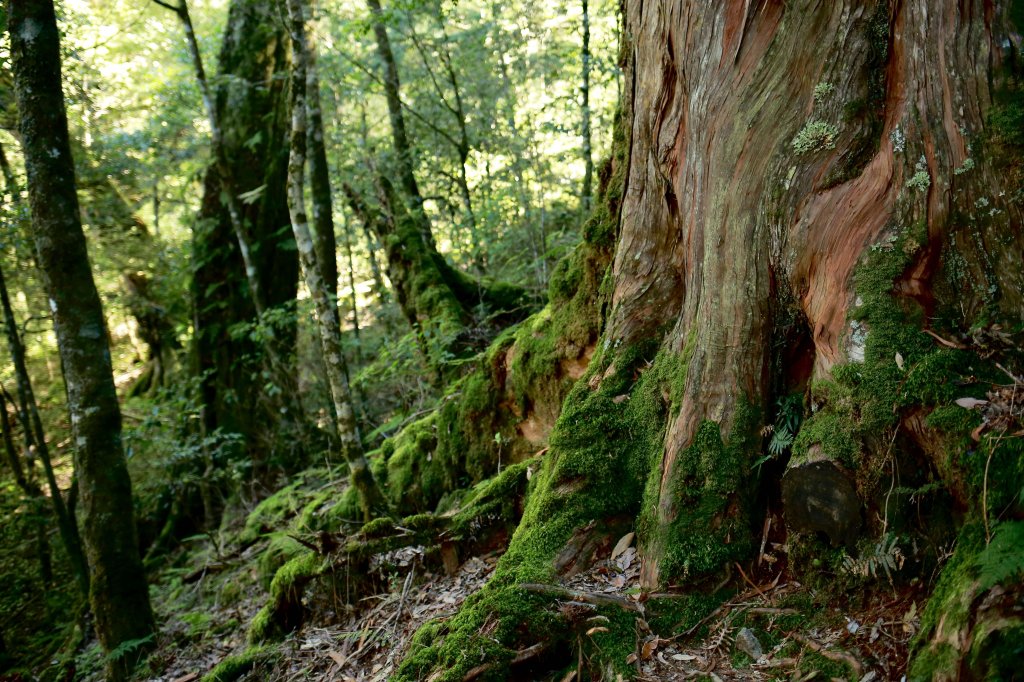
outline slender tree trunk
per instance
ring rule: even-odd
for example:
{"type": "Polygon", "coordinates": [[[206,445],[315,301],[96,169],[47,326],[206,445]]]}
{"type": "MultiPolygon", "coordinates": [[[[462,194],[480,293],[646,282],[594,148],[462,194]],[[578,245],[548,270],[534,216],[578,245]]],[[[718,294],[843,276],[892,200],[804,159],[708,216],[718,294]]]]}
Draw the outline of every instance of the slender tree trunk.
{"type": "Polygon", "coordinates": [[[399,183],[405,196],[410,203],[410,211],[415,218],[424,241],[433,246],[434,241],[429,221],[424,210],[423,201],[414,172],[414,152],[408,137],[400,94],[400,81],[397,65],[384,20],[383,10],[379,0],[366,0],[371,13],[378,54],[384,72],[383,79],[385,93],[388,109],[394,149],[396,156],[399,183]]]}
{"type": "Polygon", "coordinates": [[[309,43],[307,58],[306,100],[308,116],[308,140],[310,187],[312,206],[313,227],[317,246],[317,255],[322,271],[324,284],[332,300],[337,304],[339,277],[337,262],[337,248],[333,216],[333,203],[326,147],[317,63],[317,51],[315,45],[309,43]]]}
{"type": "Polygon", "coordinates": [[[348,272],[348,283],[350,291],[349,301],[352,315],[353,333],[355,342],[356,354],[355,362],[357,367],[362,364],[362,349],[361,344],[359,311],[354,270],[354,257],[352,245],[351,222],[345,214],[343,220],[344,247],[348,272]]]}
{"type": "Polygon", "coordinates": [[[582,61],[581,86],[580,90],[581,98],[581,120],[582,153],[585,169],[582,188],[581,203],[585,215],[590,211],[593,192],[593,171],[590,94],[591,59],[590,42],[590,17],[588,0],[582,0],[582,48],[581,53],[582,61]]]}
{"type": "Polygon", "coordinates": [[[25,350],[19,335],[2,268],[0,268],[0,304],[2,308],[7,342],[15,372],[21,419],[27,448],[35,453],[41,463],[50,493],[50,498],[59,532],[80,590],[84,598],[89,597],[89,572],[76,519],[68,507],[57,482],[31,381],[25,362],[25,350]]]}
{"type": "MultiPolygon", "coordinates": [[[[144,640],[154,635],[155,627],[136,536],[130,483],[121,438],[121,417],[113,380],[106,328],[101,303],[93,280],[81,225],[61,82],[59,35],[52,2],[12,0],[7,5],[11,50],[37,257],[50,305],[62,363],[75,447],[75,468],[81,490],[85,546],[91,577],[90,599],[100,642],[107,653],[127,642],[144,640]]],[[[114,680],[125,678],[135,660],[135,652],[109,662],[107,675],[114,680]]]]}
{"type": "Polygon", "coordinates": [[[302,264],[302,270],[315,305],[326,370],[335,410],[337,435],[342,454],[349,467],[351,484],[358,489],[365,518],[387,510],[386,502],[372,475],[362,449],[342,345],[336,302],[331,297],[324,282],[307,218],[304,195],[304,168],[306,163],[308,110],[306,99],[306,89],[310,81],[307,74],[309,49],[307,41],[302,0],[287,0],[292,40],[292,120],[288,174],[288,200],[291,222],[302,264]]]}
{"type": "Polygon", "coordinates": [[[47,524],[35,517],[46,507],[44,495],[37,485],[28,479],[21,459],[14,445],[7,407],[6,389],[0,385],[0,425],[5,453],[16,483],[29,501],[29,522],[35,528],[37,553],[40,564],[40,575],[45,586],[49,586],[53,582],[52,559],[47,533],[47,524]]]}

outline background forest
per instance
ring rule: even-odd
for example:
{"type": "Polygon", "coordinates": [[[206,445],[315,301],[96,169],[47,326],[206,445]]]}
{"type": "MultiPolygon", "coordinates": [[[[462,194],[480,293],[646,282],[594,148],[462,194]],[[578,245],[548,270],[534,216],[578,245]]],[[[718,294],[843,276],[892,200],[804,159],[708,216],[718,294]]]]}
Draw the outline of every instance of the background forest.
{"type": "MultiPolygon", "coordinates": [[[[107,320],[141,541],[152,571],[175,564],[166,554],[217,539],[223,517],[244,514],[310,465],[330,480],[345,480],[343,462],[330,452],[329,398],[308,289],[298,283],[297,263],[267,272],[286,293],[260,314],[221,312],[232,303],[217,288],[243,286],[244,270],[216,260],[215,247],[205,240],[204,177],[212,162],[211,127],[181,22],[175,12],[149,1],[111,3],[74,0],[58,3],[65,93],[82,213],[93,271],[107,320]],[[239,384],[223,388],[223,424],[203,425],[203,381],[227,367],[239,384]],[[231,357],[211,359],[216,350],[197,339],[196,306],[207,306],[208,318],[234,350],[231,357]],[[264,347],[282,335],[295,340],[282,346],[288,378],[267,370],[264,347]],[[286,406],[307,421],[302,429],[273,414],[286,406]],[[240,429],[239,414],[253,417],[240,429]]],[[[443,389],[423,345],[446,346],[452,341],[409,326],[390,284],[380,234],[359,205],[375,210],[380,183],[396,166],[382,67],[373,29],[384,26],[397,64],[411,162],[438,249],[453,268],[509,284],[523,293],[520,318],[539,304],[555,264],[575,245],[596,183],[589,178],[594,160],[608,153],[612,115],[621,79],[615,59],[619,19],[611,3],[592,3],[588,13],[587,100],[582,99],[584,3],[400,3],[375,16],[365,4],[322,2],[314,8],[308,31],[318,52],[326,165],[334,195],[335,281],[346,355],[365,446],[370,449],[431,408],[443,389]],[[593,140],[581,137],[584,116],[593,140]]],[[[89,648],[84,603],[45,498],[51,496],[34,448],[25,463],[30,488],[21,488],[8,466],[3,473],[2,625],[4,665],[55,679],[102,669],[95,642],[89,648]]],[[[0,75],[4,185],[2,266],[57,485],[73,508],[70,426],[57,347],[34,262],[9,52],[0,75]]],[[[213,91],[230,90],[239,61],[256,64],[275,38],[287,56],[284,4],[239,1],[229,22],[229,3],[213,0],[188,7],[213,91]],[[249,32],[247,45],[231,48],[231,30],[249,32]],[[246,5],[262,17],[242,16],[246,5]]],[[[266,164],[271,140],[287,153],[287,141],[280,138],[288,100],[279,98],[224,122],[229,144],[252,153],[245,163],[266,164]]],[[[21,458],[25,440],[16,419],[15,366],[8,360],[1,370],[13,448],[21,458]]],[[[469,333],[472,347],[481,349],[496,328],[478,299],[469,333]]],[[[265,209],[275,188],[258,182],[240,197],[245,205],[265,209]]],[[[279,57],[268,79],[254,87],[288,90],[288,62],[279,57]]],[[[286,214],[274,228],[275,249],[296,254],[286,214]]],[[[446,368],[470,358],[463,352],[441,359],[446,368]]]]}

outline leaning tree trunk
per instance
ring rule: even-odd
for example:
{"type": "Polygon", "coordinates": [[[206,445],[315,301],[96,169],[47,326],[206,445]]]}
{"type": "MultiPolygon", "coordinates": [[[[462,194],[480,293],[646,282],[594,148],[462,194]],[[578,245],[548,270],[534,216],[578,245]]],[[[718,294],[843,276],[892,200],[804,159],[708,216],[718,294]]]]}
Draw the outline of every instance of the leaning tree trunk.
{"type": "Polygon", "coordinates": [[[129,642],[136,643],[127,651],[109,658],[108,677],[122,680],[155,628],[136,535],[131,489],[121,438],[121,415],[113,382],[105,319],[91,272],[80,216],[62,91],[59,34],[52,2],[14,0],[6,4],[21,132],[25,158],[36,253],[48,297],[61,358],[74,440],[75,471],[79,481],[86,553],[91,575],[91,604],[101,645],[108,654],[129,642]]]}
{"type": "MultiPolygon", "coordinates": [[[[638,533],[644,589],[701,589],[719,582],[725,567],[755,551],[751,528],[760,526],[752,504],[758,484],[770,491],[779,481],[758,481],[754,464],[767,446],[761,434],[779,397],[807,390],[817,410],[796,436],[794,461],[855,468],[861,505],[870,508],[882,463],[895,461],[932,470],[973,518],[1019,513],[1020,447],[988,445],[989,458],[1008,480],[983,479],[976,460],[948,453],[969,437],[963,422],[948,417],[963,383],[995,375],[964,342],[934,340],[932,325],[948,336],[987,319],[1018,327],[1022,318],[1020,164],[1018,34],[1004,5],[948,0],[789,2],[626,1],[623,130],[629,140],[623,181],[608,194],[622,196],[621,210],[611,221],[617,242],[599,351],[564,403],[522,521],[488,588],[449,625],[444,641],[408,660],[398,679],[414,679],[434,667],[468,674],[486,653],[497,661],[552,633],[542,618],[528,615],[530,599],[516,584],[551,580],[589,567],[600,547],[631,527],[638,533]],[[497,619],[500,645],[478,632],[497,619]],[[982,502],[982,481],[1001,502],[982,502]],[[928,416],[946,416],[945,428],[928,416]]],[[[967,581],[936,597],[917,647],[953,670],[967,653],[950,642],[998,646],[998,631],[1020,627],[1020,617],[998,607],[975,615],[980,587],[967,581]],[[963,611],[954,622],[934,616],[951,604],[963,611]]],[[[973,553],[950,567],[954,577],[979,554],[977,535],[968,525],[963,546],[973,553]]],[[[839,524],[835,536],[847,542],[860,518],[839,524]]],[[[922,680],[934,672],[917,663],[922,680]]]]}

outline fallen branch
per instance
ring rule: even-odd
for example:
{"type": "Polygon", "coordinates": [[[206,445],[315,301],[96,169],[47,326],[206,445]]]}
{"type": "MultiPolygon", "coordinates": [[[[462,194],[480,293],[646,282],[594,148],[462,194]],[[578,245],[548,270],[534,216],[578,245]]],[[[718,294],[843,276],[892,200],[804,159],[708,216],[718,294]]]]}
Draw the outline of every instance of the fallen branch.
{"type": "Polygon", "coordinates": [[[600,606],[615,606],[632,612],[643,613],[643,608],[640,604],[621,598],[605,594],[585,592],[552,585],[528,583],[520,583],[518,587],[528,592],[539,594],[544,594],[600,606]]]}
{"type": "Polygon", "coordinates": [[[807,637],[795,632],[790,632],[788,636],[810,648],[817,653],[831,660],[849,665],[853,671],[855,677],[860,678],[863,671],[863,666],[857,659],[846,651],[835,649],[828,649],[823,645],[807,637]]]}
{"type": "MultiPolygon", "coordinates": [[[[517,652],[508,665],[513,666],[521,664],[534,658],[541,654],[546,649],[546,643],[539,642],[517,652]]],[[[495,664],[491,663],[479,665],[469,670],[462,678],[462,682],[469,682],[481,676],[493,668],[495,664]]]]}

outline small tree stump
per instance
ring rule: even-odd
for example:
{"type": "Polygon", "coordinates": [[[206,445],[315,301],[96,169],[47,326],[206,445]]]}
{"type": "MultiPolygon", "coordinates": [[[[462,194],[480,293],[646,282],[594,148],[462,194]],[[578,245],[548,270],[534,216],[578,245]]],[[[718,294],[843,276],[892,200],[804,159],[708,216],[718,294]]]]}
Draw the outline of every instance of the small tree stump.
{"type": "Polygon", "coordinates": [[[820,446],[816,445],[811,447],[807,456],[792,460],[782,480],[782,493],[785,522],[791,530],[822,532],[828,536],[833,546],[841,545],[852,546],[861,529],[861,504],[851,477],[842,467],[824,455],[820,446]]]}

